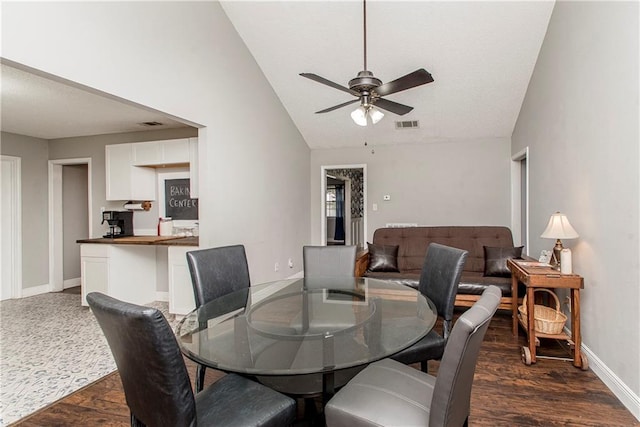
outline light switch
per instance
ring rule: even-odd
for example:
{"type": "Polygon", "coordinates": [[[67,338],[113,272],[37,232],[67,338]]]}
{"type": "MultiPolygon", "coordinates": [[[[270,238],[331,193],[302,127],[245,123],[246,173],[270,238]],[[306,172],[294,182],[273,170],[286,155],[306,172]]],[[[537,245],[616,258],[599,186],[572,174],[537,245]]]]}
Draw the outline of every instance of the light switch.
{"type": "Polygon", "coordinates": [[[378,209],[378,205],[375,203],[373,203],[372,207],[373,211],[377,211],[378,209]]]}

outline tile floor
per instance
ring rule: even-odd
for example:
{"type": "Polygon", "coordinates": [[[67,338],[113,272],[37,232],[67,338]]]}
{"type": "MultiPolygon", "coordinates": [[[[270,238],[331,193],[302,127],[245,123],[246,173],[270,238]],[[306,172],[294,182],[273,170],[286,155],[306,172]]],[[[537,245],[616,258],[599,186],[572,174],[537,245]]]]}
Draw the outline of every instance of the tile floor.
{"type": "MultiPolygon", "coordinates": [[[[88,308],[80,306],[80,294],[60,293],[49,293],[31,297],[0,302],[0,427],[5,426],[91,383],[116,369],[110,350],[95,318],[88,308]]],[[[167,314],[167,302],[150,304],[167,314]]]]}

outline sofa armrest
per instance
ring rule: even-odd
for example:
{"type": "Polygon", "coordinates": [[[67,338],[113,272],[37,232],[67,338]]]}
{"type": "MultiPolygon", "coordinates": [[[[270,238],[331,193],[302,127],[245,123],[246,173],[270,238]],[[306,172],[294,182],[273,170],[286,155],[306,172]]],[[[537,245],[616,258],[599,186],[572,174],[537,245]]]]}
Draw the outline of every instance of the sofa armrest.
{"type": "Polygon", "coordinates": [[[369,261],[369,255],[368,250],[364,250],[357,253],[356,257],[355,268],[355,277],[363,277],[367,269],[369,261]]]}

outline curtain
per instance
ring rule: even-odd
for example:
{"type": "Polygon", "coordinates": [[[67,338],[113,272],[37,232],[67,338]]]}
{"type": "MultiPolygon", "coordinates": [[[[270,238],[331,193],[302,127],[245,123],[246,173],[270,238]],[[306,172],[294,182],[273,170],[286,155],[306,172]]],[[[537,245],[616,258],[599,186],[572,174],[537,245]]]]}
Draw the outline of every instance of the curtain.
{"type": "Polygon", "coordinates": [[[345,240],[344,217],[344,208],[345,210],[344,201],[344,185],[337,185],[336,188],[336,224],[335,229],[334,240],[345,240]]]}

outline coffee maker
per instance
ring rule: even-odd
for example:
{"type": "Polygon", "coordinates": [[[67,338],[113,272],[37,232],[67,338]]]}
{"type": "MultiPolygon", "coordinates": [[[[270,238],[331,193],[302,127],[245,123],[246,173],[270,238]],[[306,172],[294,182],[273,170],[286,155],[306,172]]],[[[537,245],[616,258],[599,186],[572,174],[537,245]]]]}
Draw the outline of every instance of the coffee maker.
{"type": "Polygon", "coordinates": [[[102,211],[102,220],[101,224],[108,223],[109,227],[109,232],[102,237],[109,238],[116,238],[120,237],[133,236],[133,211],[102,211]]]}

